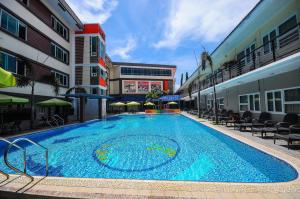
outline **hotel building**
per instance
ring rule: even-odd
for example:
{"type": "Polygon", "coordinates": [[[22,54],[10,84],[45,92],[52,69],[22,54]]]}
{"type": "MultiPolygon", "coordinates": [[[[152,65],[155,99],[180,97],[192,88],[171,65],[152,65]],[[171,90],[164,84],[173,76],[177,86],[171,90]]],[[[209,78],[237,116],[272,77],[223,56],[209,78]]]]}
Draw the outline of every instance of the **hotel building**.
{"type": "Polygon", "coordinates": [[[118,101],[146,101],[145,97],[147,93],[153,90],[160,90],[167,94],[173,94],[174,92],[176,65],[147,64],[141,63],[112,62],[112,67],[109,73],[109,82],[110,96],[112,96],[118,101]]]}
{"type": "Polygon", "coordinates": [[[281,120],[286,113],[291,112],[300,114],[300,29],[299,25],[300,15],[300,6],[299,1],[295,0],[276,1],[272,0],[265,0],[259,2],[252,10],[222,42],[211,54],[213,62],[214,74],[211,74],[209,66],[205,71],[200,70],[196,70],[188,80],[177,90],[185,104],[195,104],[194,108],[197,109],[197,103],[198,89],[200,88],[200,94],[201,108],[210,109],[213,105],[213,96],[212,77],[216,79],[217,103],[219,109],[226,109],[241,113],[249,109],[257,117],[262,111],[271,112],[273,120],[281,120]]]}
{"type": "MultiPolygon", "coordinates": [[[[59,94],[65,94],[69,88],[78,87],[84,87],[88,94],[107,95],[107,85],[106,80],[107,74],[105,64],[105,34],[99,24],[83,24],[64,0],[0,0],[0,67],[17,75],[26,76],[28,71],[25,63],[30,63],[35,75],[35,102],[55,97],[63,97],[60,95],[56,96],[51,85],[46,80],[45,76],[55,75],[60,86],[59,94]]],[[[31,91],[31,87],[14,87],[1,89],[0,93],[30,98],[31,91]]],[[[87,111],[91,109],[97,111],[93,103],[88,102],[87,111]],[[93,108],[88,108],[93,105],[93,108]]],[[[73,100],[74,107],[77,108],[76,101],[78,100],[73,100]]],[[[74,114],[78,113],[75,109],[74,114]]],[[[105,109],[101,112],[105,113],[105,109]]]]}

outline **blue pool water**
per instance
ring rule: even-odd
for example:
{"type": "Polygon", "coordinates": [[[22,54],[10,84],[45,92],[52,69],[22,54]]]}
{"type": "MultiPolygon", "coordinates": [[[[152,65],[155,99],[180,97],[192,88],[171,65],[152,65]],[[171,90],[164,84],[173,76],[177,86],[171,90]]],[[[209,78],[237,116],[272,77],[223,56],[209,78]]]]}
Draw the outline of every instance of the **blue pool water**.
{"type": "MultiPolygon", "coordinates": [[[[33,134],[25,136],[36,141],[49,149],[49,176],[101,178],[116,178],[162,180],[177,180],[223,182],[283,182],[295,179],[298,175],[294,168],[288,164],[274,157],[203,125],[181,115],[130,115],[126,116],[115,116],[102,121],[96,121],[33,134]]],[[[26,147],[27,153],[28,170],[31,175],[45,175],[43,151],[34,146],[28,146],[21,144],[26,147]]],[[[10,154],[9,159],[17,168],[22,168],[21,155],[20,151],[14,149],[10,154]]],[[[0,169],[9,173],[14,173],[3,165],[3,151],[5,147],[2,143],[1,148],[1,156],[0,169]]]]}

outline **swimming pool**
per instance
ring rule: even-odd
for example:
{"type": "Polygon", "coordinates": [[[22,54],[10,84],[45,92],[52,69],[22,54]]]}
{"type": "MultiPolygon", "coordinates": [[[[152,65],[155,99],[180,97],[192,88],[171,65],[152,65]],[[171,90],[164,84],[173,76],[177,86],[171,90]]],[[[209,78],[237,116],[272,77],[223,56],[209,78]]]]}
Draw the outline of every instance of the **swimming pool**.
{"type": "MultiPolygon", "coordinates": [[[[38,142],[49,149],[49,176],[96,178],[112,178],[156,180],[173,180],[219,182],[251,182],[258,183],[290,181],[298,177],[296,170],[285,162],[199,123],[181,115],[165,115],[124,115],[111,117],[105,120],[85,123],[28,135],[26,137],[38,142]]],[[[34,146],[26,146],[28,170],[30,175],[45,175],[43,151],[34,146]]],[[[18,149],[10,153],[9,158],[10,162],[16,162],[15,165],[22,169],[21,153],[18,149]]],[[[9,173],[14,173],[4,166],[2,155],[1,158],[0,169],[9,173]]],[[[1,156],[5,147],[1,144],[1,156]]]]}

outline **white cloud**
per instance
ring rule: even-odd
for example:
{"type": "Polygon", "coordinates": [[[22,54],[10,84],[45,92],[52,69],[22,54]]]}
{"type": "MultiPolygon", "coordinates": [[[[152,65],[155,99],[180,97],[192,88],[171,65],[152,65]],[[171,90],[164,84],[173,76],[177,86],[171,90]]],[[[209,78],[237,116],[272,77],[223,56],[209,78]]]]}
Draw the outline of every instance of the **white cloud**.
{"type": "Polygon", "coordinates": [[[118,0],[66,0],[67,2],[74,11],[78,16],[84,23],[98,23],[103,24],[111,15],[112,11],[116,8],[118,4],[118,0]]]}
{"type": "Polygon", "coordinates": [[[121,44],[119,44],[119,46],[111,50],[110,55],[113,56],[117,56],[123,59],[127,60],[131,58],[130,53],[135,49],[137,45],[137,41],[133,37],[129,37],[125,43],[121,44]]]}
{"type": "Polygon", "coordinates": [[[165,22],[164,36],[161,40],[154,44],[154,47],[159,48],[166,47],[170,48],[178,46],[185,38],[200,40],[204,42],[213,42],[218,41],[226,36],[242,19],[253,7],[259,0],[246,0],[248,1],[233,0],[172,0],[171,6],[169,15],[165,22]]]}

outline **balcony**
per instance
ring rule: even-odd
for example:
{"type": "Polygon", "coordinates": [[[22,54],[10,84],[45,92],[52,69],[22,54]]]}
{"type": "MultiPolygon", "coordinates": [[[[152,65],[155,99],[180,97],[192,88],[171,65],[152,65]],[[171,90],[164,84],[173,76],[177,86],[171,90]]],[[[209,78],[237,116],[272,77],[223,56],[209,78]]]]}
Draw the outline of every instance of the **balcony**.
{"type": "MultiPolygon", "coordinates": [[[[233,60],[223,64],[219,69],[215,71],[213,75],[205,76],[207,77],[200,82],[200,89],[204,90],[213,86],[212,81],[212,77],[214,77],[216,85],[217,85],[232,79],[264,67],[270,64],[297,53],[300,52],[300,29],[298,24],[297,26],[286,33],[282,35],[276,37],[272,40],[255,49],[251,52],[239,58],[240,59],[233,60]]],[[[198,92],[198,82],[194,82],[195,86],[193,86],[192,93],[198,92]]]]}

